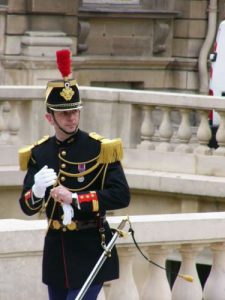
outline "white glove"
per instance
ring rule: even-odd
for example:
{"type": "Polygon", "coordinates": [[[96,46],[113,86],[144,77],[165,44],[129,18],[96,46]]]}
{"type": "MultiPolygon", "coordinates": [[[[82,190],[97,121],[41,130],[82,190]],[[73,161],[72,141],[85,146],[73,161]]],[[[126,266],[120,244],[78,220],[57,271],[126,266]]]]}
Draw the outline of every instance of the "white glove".
{"type": "Polygon", "coordinates": [[[64,203],[63,202],[62,207],[64,213],[63,220],[63,224],[66,225],[70,224],[71,222],[72,217],[74,216],[74,212],[72,206],[70,204],[64,203]]]}
{"type": "Polygon", "coordinates": [[[49,169],[48,166],[44,166],[40,171],[35,174],[34,179],[34,184],[32,188],[33,194],[34,192],[35,197],[39,198],[43,198],[45,194],[46,190],[46,188],[50,186],[55,184],[57,176],[54,170],[53,169],[49,169]]]}

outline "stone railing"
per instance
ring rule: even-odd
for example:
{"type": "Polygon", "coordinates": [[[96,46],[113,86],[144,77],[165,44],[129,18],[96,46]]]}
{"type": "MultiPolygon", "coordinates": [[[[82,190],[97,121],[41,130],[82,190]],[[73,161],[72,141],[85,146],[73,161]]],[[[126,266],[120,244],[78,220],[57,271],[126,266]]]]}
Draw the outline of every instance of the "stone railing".
{"type": "MultiPolygon", "coordinates": [[[[165,271],[146,261],[139,255],[130,235],[116,239],[120,262],[120,279],[106,284],[98,299],[115,300],[123,299],[140,300],[215,300],[223,300],[225,285],[225,213],[197,213],[195,214],[149,215],[134,216],[130,217],[136,240],[144,253],[150,260],[164,268],[166,260],[176,260],[181,262],[179,274],[171,288],[165,271]],[[212,266],[204,286],[200,282],[196,266],[196,262],[212,266]],[[193,282],[184,281],[181,277],[183,273],[193,277],[193,282]]],[[[16,296],[17,300],[29,300],[32,294],[32,299],[46,299],[46,288],[41,282],[41,265],[43,241],[47,226],[46,221],[27,221],[12,219],[0,220],[0,270],[1,278],[0,299],[11,300],[16,296]]],[[[111,227],[116,228],[121,221],[123,217],[108,217],[111,227]]],[[[129,232],[129,224],[127,224],[123,231],[129,232]]]]}
{"type": "MultiPolygon", "coordinates": [[[[225,117],[225,113],[224,98],[187,94],[167,93],[147,91],[127,90],[112,89],[85,87],[80,87],[81,95],[85,105],[81,122],[81,126],[90,131],[94,130],[111,137],[120,136],[123,140],[125,148],[133,148],[153,150],[160,152],[193,153],[197,154],[221,156],[225,156],[225,135],[224,131],[225,117]],[[219,113],[221,120],[220,125],[217,135],[218,149],[212,150],[207,146],[211,137],[211,132],[208,120],[209,112],[213,109],[219,113]]],[[[0,116],[0,144],[32,143],[34,139],[42,134],[43,129],[42,114],[44,110],[43,104],[45,91],[44,87],[38,86],[0,86],[0,103],[1,107],[0,116]]]]}
{"type": "MultiPolygon", "coordinates": [[[[126,90],[88,87],[82,86],[80,90],[84,105],[81,115],[80,127],[88,132],[95,131],[109,138],[121,137],[124,145],[124,155],[123,164],[132,193],[133,200],[128,212],[129,214],[194,212],[209,211],[221,211],[225,209],[224,199],[225,151],[225,113],[224,98],[198,95],[167,93],[148,91],[126,90]],[[219,113],[221,119],[217,134],[218,149],[208,148],[211,133],[207,114],[214,109],[219,113]]],[[[0,166],[0,184],[4,189],[5,194],[0,209],[0,218],[22,217],[16,211],[15,204],[20,191],[24,173],[19,171],[17,150],[23,145],[32,144],[46,134],[51,134],[51,129],[44,119],[45,107],[44,103],[45,88],[41,86],[0,86],[0,166]],[[12,209],[7,211],[7,202],[11,201],[12,209]]]]}
{"type": "MultiPolygon", "coordinates": [[[[165,93],[160,92],[96,88],[88,87],[80,87],[81,94],[84,104],[80,127],[88,131],[95,131],[110,138],[118,137],[122,138],[125,150],[124,166],[128,168],[191,174],[221,176],[225,175],[224,159],[225,151],[225,113],[224,98],[197,95],[165,93]],[[216,136],[219,147],[215,149],[209,148],[208,144],[211,137],[211,131],[208,120],[209,112],[214,109],[220,114],[220,124],[216,136]]],[[[2,149],[16,147],[26,144],[30,144],[52,131],[44,120],[45,105],[43,105],[45,89],[40,86],[0,86],[0,143],[2,149]]],[[[15,160],[6,158],[2,155],[0,161],[0,165],[15,165],[15,160]]]]}

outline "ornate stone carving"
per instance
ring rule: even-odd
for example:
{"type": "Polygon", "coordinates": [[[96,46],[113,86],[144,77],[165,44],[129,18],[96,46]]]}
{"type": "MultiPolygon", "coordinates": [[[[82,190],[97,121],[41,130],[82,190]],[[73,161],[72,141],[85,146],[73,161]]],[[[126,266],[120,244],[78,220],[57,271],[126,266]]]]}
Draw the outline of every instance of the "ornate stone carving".
{"type": "Polygon", "coordinates": [[[88,49],[88,45],[86,44],[86,40],[88,35],[90,31],[90,23],[88,22],[83,21],[79,21],[78,24],[78,49],[77,49],[79,53],[86,51],[88,49]]]}
{"type": "Polygon", "coordinates": [[[153,51],[154,54],[159,54],[166,51],[166,44],[167,38],[169,34],[170,28],[168,24],[163,22],[156,22],[154,33],[153,51]]]}

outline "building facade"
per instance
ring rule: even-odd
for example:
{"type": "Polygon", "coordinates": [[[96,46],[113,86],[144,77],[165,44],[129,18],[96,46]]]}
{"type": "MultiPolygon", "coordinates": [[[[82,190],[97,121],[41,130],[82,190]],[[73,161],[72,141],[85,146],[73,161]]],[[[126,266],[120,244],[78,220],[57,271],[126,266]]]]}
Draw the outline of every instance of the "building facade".
{"type": "Polygon", "coordinates": [[[214,41],[217,28],[225,13],[225,5],[223,0],[157,0],[65,0],[0,0],[0,85],[43,85],[48,80],[59,76],[55,63],[55,51],[60,48],[71,48],[73,56],[73,72],[80,85],[156,90],[181,91],[193,93],[208,93],[207,69],[208,55],[214,41]]]}

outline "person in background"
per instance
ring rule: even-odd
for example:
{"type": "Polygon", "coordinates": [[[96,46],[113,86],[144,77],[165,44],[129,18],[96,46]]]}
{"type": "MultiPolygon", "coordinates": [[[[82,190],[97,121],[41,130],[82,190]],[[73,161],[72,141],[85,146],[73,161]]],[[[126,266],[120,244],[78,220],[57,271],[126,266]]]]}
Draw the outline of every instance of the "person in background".
{"type": "MultiPolygon", "coordinates": [[[[62,75],[63,79],[47,82],[45,103],[47,111],[45,117],[54,129],[55,133],[52,137],[46,136],[33,145],[19,150],[20,165],[22,170],[26,170],[23,187],[19,201],[21,208],[25,214],[30,216],[45,211],[48,222],[48,227],[44,244],[42,273],[44,282],[48,287],[49,300],[74,300],[79,291],[97,262],[103,251],[105,246],[112,238],[112,233],[106,218],[106,211],[128,207],[130,200],[130,192],[121,163],[123,149],[120,139],[109,140],[95,133],[87,133],[79,129],[80,114],[82,105],[77,84],[75,79],[69,79],[71,64],[70,51],[64,49],[56,52],[58,68],[62,75]]],[[[104,263],[88,290],[83,299],[90,300],[96,299],[105,281],[110,281],[119,277],[119,263],[116,248],[114,247],[110,256],[104,263]]]]}

